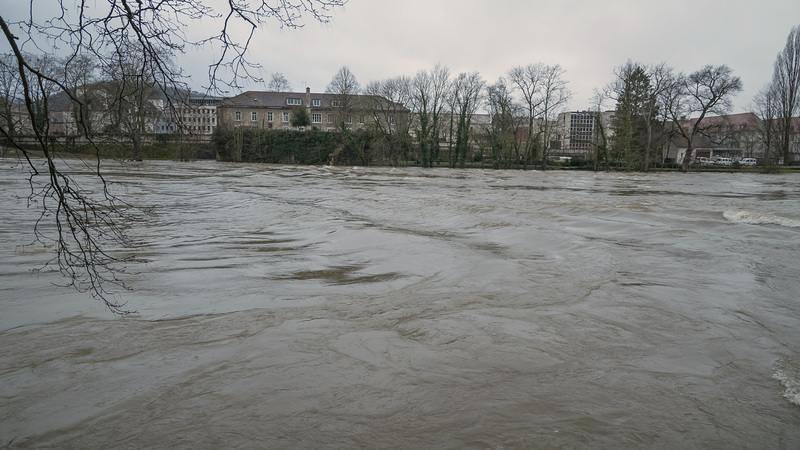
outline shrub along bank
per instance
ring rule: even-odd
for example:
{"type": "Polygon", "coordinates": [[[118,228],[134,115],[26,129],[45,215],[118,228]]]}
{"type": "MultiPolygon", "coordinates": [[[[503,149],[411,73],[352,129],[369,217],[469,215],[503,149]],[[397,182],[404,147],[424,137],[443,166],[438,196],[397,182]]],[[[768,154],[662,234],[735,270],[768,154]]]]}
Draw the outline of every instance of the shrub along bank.
{"type": "Polygon", "coordinates": [[[231,129],[217,128],[212,138],[219,160],[226,161],[296,164],[378,165],[406,165],[411,151],[411,140],[398,135],[386,135],[375,130],[361,129],[344,132],[330,132],[313,129],[305,131],[289,130],[276,130],[242,127],[231,129]]]}
{"type": "Polygon", "coordinates": [[[231,130],[217,129],[212,139],[217,152],[218,159],[222,161],[233,161],[271,163],[302,164],[324,164],[330,161],[337,145],[334,133],[313,130],[309,131],[279,130],[271,130],[255,128],[239,127],[231,130]]]}

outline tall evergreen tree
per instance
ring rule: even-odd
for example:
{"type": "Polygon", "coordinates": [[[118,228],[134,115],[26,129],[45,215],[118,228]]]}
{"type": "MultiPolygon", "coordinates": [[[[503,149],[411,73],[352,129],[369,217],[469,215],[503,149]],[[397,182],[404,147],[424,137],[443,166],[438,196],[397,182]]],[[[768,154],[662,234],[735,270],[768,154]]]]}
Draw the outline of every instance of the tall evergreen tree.
{"type": "Polygon", "coordinates": [[[650,148],[647,128],[648,118],[652,119],[653,112],[649,106],[654,100],[650,82],[650,78],[645,68],[638,64],[630,62],[618,69],[617,78],[614,83],[612,90],[616,95],[616,108],[614,117],[611,124],[614,134],[612,138],[612,157],[626,168],[640,167],[646,153],[650,148]]]}

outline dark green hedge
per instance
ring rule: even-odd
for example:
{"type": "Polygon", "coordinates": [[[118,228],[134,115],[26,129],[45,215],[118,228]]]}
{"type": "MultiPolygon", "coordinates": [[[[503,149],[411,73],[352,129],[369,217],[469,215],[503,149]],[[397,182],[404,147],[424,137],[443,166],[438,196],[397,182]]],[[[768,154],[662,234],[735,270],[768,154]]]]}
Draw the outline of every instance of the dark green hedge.
{"type": "Polygon", "coordinates": [[[222,130],[218,128],[213,139],[219,159],[225,161],[259,162],[266,163],[322,164],[328,162],[336,147],[335,135],[332,133],[314,130],[306,131],[282,130],[274,130],[240,127],[232,130],[222,130]]]}

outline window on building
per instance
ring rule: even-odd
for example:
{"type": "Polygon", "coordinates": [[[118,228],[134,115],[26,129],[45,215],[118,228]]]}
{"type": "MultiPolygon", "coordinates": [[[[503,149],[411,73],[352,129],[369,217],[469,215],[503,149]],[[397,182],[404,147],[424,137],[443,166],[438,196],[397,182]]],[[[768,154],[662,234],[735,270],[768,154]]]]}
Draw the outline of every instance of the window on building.
{"type": "Polygon", "coordinates": [[[290,116],[289,112],[283,112],[282,117],[282,121],[285,122],[289,122],[289,116],[290,116]]]}
{"type": "Polygon", "coordinates": [[[258,113],[256,111],[252,111],[251,114],[251,121],[257,121],[257,117],[258,113]]]}
{"type": "Polygon", "coordinates": [[[313,99],[312,102],[312,106],[317,107],[321,106],[321,100],[317,99],[313,99]]]}
{"type": "Polygon", "coordinates": [[[302,105],[302,99],[300,98],[287,98],[287,105],[302,105]]]}
{"type": "Polygon", "coordinates": [[[267,112],[267,121],[269,122],[273,122],[274,118],[273,116],[273,112],[267,112]]]}
{"type": "Polygon", "coordinates": [[[322,114],[320,113],[313,113],[312,116],[312,123],[321,123],[322,121],[322,114]]]}
{"type": "Polygon", "coordinates": [[[242,115],[241,111],[235,111],[234,114],[234,120],[237,121],[241,121],[242,119],[242,115]]]}
{"type": "Polygon", "coordinates": [[[328,114],[327,117],[327,122],[329,123],[333,123],[333,114],[328,114]]]}
{"type": "Polygon", "coordinates": [[[341,101],[337,100],[331,100],[331,106],[334,107],[341,107],[341,101]]]}

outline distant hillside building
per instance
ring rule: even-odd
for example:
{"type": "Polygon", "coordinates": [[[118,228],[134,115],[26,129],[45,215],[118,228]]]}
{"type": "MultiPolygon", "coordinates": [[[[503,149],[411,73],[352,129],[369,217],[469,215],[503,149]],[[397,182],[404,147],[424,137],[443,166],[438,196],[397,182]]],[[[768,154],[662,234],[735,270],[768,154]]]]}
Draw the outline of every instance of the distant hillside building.
{"type": "Polygon", "coordinates": [[[402,105],[396,104],[380,97],[364,95],[352,95],[347,97],[348,105],[343,104],[342,96],[338,94],[320,93],[312,93],[309,87],[305,93],[249,91],[223,100],[217,104],[218,125],[232,128],[239,127],[255,127],[267,129],[291,129],[292,110],[300,106],[306,108],[311,122],[311,128],[327,131],[333,131],[343,123],[347,128],[358,129],[370,124],[381,124],[393,128],[396,120],[408,120],[410,111],[402,105]]]}

